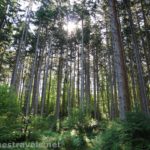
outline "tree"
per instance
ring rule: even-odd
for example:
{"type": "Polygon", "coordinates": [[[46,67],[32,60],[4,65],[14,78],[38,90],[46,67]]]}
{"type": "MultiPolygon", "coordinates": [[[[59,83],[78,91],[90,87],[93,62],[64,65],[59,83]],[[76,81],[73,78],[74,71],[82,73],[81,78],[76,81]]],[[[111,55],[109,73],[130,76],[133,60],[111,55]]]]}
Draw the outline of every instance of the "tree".
{"type": "Polygon", "coordinates": [[[119,21],[117,17],[116,2],[115,0],[109,0],[110,14],[112,15],[111,18],[111,23],[112,41],[113,51],[114,55],[115,73],[117,81],[118,91],[119,105],[120,117],[121,119],[125,119],[126,105],[127,98],[128,88],[126,85],[126,74],[124,58],[123,46],[121,40],[121,36],[119,24],[119,21]]]}
{"type": "Polygon", "coordinates": [[[134,26],[133,22],[132,15],[130,7],[130,2],[129,2],[125,0],[124,0],[124,4],[128,13],[129,16],[130,28],[132,39],[133,46],[134,50],[134,54],[136,59],[137,70],[138,74],[138,79],[140,91],[141,100],[141,104],[143,112],[146,112],[144,113],[149,114],[148,102],[146,94],[146,91],[144,83],[143,72],[141,61],[140,55],[140,51],[137,43],[138,43],[136,39],[135,29],[134,26]]]}

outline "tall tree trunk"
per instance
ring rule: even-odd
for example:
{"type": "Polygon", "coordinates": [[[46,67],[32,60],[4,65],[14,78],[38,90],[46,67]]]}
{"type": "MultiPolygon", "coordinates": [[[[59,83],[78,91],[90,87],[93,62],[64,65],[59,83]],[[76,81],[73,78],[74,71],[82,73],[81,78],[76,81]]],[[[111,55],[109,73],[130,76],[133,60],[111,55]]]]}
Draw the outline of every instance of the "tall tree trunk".
{"type": "Polygon", "coordinates": [[[120,117],[121,119],[125,119],[126,106],[127,96],[127,89],[125,81],[126,83],[125,74],[126,76],[125,64],[124,60],[123,49],[122,45],[120,29],[119,25],[119,21],[117,15],[116,4],[116,0],[109,0],[110,13],[111,17],[111,29],[112,35],[114,56],[115,70],[117,81],[118,87],[118,91],[119,105],[120,117]]]}
{"type": "Polygon", "coordinates": [[[79,49],[78,47],[77,60],[77,93],[78,107],[80,104],[80,68],[79,70],[80,64],[80,54],[79,49]]]}
{"type": "Polygon", "coordinates": [[[138,26],[140,33],[141,37],[140,35],[141,41],[141,42],[144,52],[146,65],[147,67],[148,77],[150,81],[150,65],[148,53],[147,47],[146,47],[142,33],[142,31],[140,25],[140,21],[138,15],[138,13],[136,13],[137,21],[138,26]]]}
{"type": "Polygon", "coordinates": [[[28,115],[29,113],[30,105],[30,101],[32,89],[33,80],[34,80],[35,67],[38,53],[39,39],[40,30],[41,26],[39,26],[37,37],[36,45],[35,52],[33,60],[31,67],[30,76],[28,80],[26,91],[25,96],[25,107],[24,105],[25,111],[25,115],[28,115]]]}
{"type": "Polygon", "coordinates": [[[135,29],[133,22],[131,10],[130,6],[130,2],[129,2],[126,0],[124,0],[124,3],[126,7],[129,17],[130,27],[131,34],[133,46],[134,48],[134,53],[136,61],[137,67],[138,77],[139,85],[141,100],[142,111],[146,114],[149,114],[148,101],[146,94],[145,83],[144,84],[143,71],[141,61],[140,55],[140,51],[138,46],[137,43],[138,43],[136,38],[135,29]]]}
{"type": "Polygon", "coordinates": [[[47,114],[51,113],[50,112],[49,107],[51,99],[50,97],[51,93],[52,79],[52,71],[53,63],[52,59],[53,55],[52,54],[50,65],[49,77],[48,86],[47,100],[47,114]]]}
{"type": "Polygon", "coordinates": [[[81,88],[80,103],[80,107],[83,112],[84,110],[84,34],[83,29],[84,31],[83,26],[83,17],[82,20],[82,34],[81,49],[81,88]]]}
{"type": "Polygon", "coordinates": [[[42,90],[41,105],[41,115],[43,115],[44,111],[45,104],[46,94],[47,84],[48,74],[50,62],[51,50],[51,45],[52,41],[50,41],[51,40],[53,39],[51,39],[48,41],[48,44],[50,45],[47,46],[48,52],[47,51],[48,55],[45,59],[46,63],[45,61],[45,70],[43,84],[42,90]]]}
{"type": "Polygon", "coordinates": [[[71,100],[72,95],[71,97],[72,93],[72,63],[70,63],[69,74],[68,78],[69,76],[70,78],[70,79],[68,83],[68,87],[67,92],[68,90],[67,94],[68,93],[67,98],[68,106],[67,104],[68,115],[70,115],[71,111],[71,109],[72,105],[71,107],[72,100],[71,102],[72,98],[71,100]]]}
{"type": "Polygon", "coordinates": [[[97,77],[96,75],[96,70],[97,72],[96,68],[96,64],[95,59],[96,61],[95,56],[96,58],[95,54],[96,55],[94,51],[93,62],[93,85],[94,89],[93,87],[94,92],[93,90],[94,94],[94,118],[97,119],[97,91],[96,93],[97,89],[97,83],[96,85],[97,81],[96,78],[97,80],[96,76],[97,77]]]}
{"type": "Polygon", "coordinates": [[[128,48],[131,52],[130,51],[131,55],[130,53],[131,56],[129,64],[130,62],[130,69],[131,77],[131,81],[132,87],[131,85],[132,88],[133,102],[134,103],[133,108],[135,108],[137,111],[138,107],[138,100],[136,88],[137,87],[136,78],[135,70],[134,65],[134,61],[132,60],[134,60],[133,56],[134,58],[132,50],[131,51],[129,46],[128,44],[128,48]]]}
{"type": "Polygon", "coordinates": [[[61,86],[62,82],[62,72],[63,64],[63,60],[62,56],[60,56],[59,61],[58,67],[57,78],[57,90],[56,105],[56,118],[59,122],[60,116],[60,104],[61,92],[61,88],[62,84],[61,86]]]}
{"type": "Polygon", "coordinates": [[[150,41],[149,43],[150,39],[150,34],[149,33],[150,27],[149,29],[147,18],[146,20],[146,15],[144,9],[144,4],[143,0],[140,0],[141,4],[142,11],[141,11],[143,16],[144,24],[145,33],[144,31],[146,38],[146,46],[148,50],[148,54],[150,58],[150,41]]]}
{"type": "Polygon", "coordinates": [[[100,84],[99,70],[100,66],[99,68],[99,49],[96,49],[95,58],[95,64],[96,66],[95,67],[96,71],[95,69],[96,73],[96,97],[97,101],[96,105],[97,109],[96,108],[97,115],[97,119],[100,120],[101,118],[101,111],[100,106],[101,102],[100,95],[100,86],[101,82],[100,84]]]}
{"type": "Polygon", "coordinates": [[[62,108],[61,112],[64,117],[67,113],[67,97],[68,83],[68,70],[65,70],[65,73],[63,83],[63,90],[62,103],[62,108]]]}
{"type": "MultiPolygon", "coordinates": [[[[18,85],[20,81],[17,80],[20,79],[20,73],[22,69],[23,60],[22,55],[23,55],[23,51],[25,52],[26,41],[27,37],[28,29],[30,21],[31,10],[31,6],[33,5],[29,5],[27,11],[27,13],[24,27],[22,33],[18,48],[17,52],[16,53],[16,60],[12,75],[11,82],[11,86],[15,88],[15,89],[17,93],[18,86],[20,85],[18,85]]],[[[32,4],[31,2],[28,4],[32,4]]]]}
{"type": "Polygon", "coordinates": [[[39,88],[40,84],[41,70],[42,66],[41,68],[43,60],[43,55],[42,57],[43,53],[43,51],[42,53],[40,49],[40,54],[38,58],[37,65],[35,69],[36,69],[35,72],[34,82],[33,89],[32,102],[32,106],[31,111],[33,114],[37,114],[38,113],[38,109],[39,97],[39,88]]]}
{"type": "Polygon", "coordinates": [[[91,97],[90,90],[90,60],[89,56],[90,58],[89,53],[90,49],[89,45],[88,45],[86,57],[86,63],[85,67],[86,67],[85,71],[86,77],[86,100],[87,108],[87,112],[90,112],[90,101],[91,97]]]}

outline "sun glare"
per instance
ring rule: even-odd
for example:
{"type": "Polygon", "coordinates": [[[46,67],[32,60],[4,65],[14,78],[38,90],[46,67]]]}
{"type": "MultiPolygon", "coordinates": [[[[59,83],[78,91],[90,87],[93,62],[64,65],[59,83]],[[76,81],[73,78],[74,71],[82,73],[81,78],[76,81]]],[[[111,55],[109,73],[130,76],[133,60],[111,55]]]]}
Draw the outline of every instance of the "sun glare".
{"type": "Polygon", "coordinates": [[[68,30],[69,35],[70,34],[75,32],[77,28],[77,24],[75,22],[71,21],[68,22],[68,23],[64,25],[64,28],[67,32],[68,30]]]}

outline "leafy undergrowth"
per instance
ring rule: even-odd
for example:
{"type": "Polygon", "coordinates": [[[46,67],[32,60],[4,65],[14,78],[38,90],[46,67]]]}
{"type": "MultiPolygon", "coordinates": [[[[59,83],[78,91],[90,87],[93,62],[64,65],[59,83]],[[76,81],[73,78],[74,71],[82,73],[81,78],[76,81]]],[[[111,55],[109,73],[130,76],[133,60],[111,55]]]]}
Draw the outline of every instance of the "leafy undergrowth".
{"type": "MultiPolygon", "coordinates": [[[[118,120],[110,122],[101,122],[100,126],[94,120],[89,118],[89,120],[84,116],[80,116],[76,111],[74,116],[69,118],[69,117],[63,120],[61,126],[61,130],[56,131],[47,124],[48,120],[51,121],[47,118],[42,118],[40,117],[32,118],[33,122],[30,126],[28,130],[30,130],[28,137],[26,142],[40,142],[44,144],[50,143],[54,143],[58,146],[54,147],[50,145],[44,148],[38,148],[41,150],[50,150],[54,149],[59,150],[77,150],[81,149],[86,150],[150,150],[150,118],[141,113],[131,113],[127,114],[127,117],[125,121],[118,120]]],[[[28,150],[34,150],[34,148],[28,148],[28,150]]]]}
{"type": "MultiPolygon", "coordinates": [[[[59,122],[59,131],[57,128],[57,123],[53,114],[46,117],[36,116],[31,116],[25,117],[19,112],[21,112],[17,103],[15,93],[6,86],[0,87],[0,95],[1,99],[0,104],[0,144],[8,143],[12,143],[12,142],[20,144],[18,148],[10,148],[16,150],[75,150],[83,149],[81,150],[150,150],[150,118],[141,113],[128,113],[124,121],[117,120],[111,121],[102,120],[98,122],[92,118],[87,114],[82,113],[79,109],[74,109],[70,115],[59,122]],[[41,145],[34,145],[39,144],[41,145]]],[[[1,148],[0,149],[8,150],[6,148],[1,148]]]]}
{"type": "MultiPolygon", "coordinates": [[[[121,121],[119,120],[107,122],[104,121],[99,124],[94,120],[90,118],[89,120],[84,116],[85,119],[79,120],[78,115],[74,115],[74,120],[71,116],[63,120],[61,124],[61,130],[57,131],[55,129],[51,123],[52,122],[49,118],[35,117],[31,117],[31,121],[28,127],[28,133],[26,139],[22,141],[25,145],[26,144],[34,142],[38,142],[46,146],[41,148],[34,147],[22,148],[22,150],[33,150],[37,149],[42,150],[77,150],[81,149],[86,150],[150,150],[150,118],[145,116],[144,114],[138,113],[131,113],[127,115],[126,121],[121,121]],[[51,145],[51,144],[55,144],[55,148],[51,145]]],[[[14,148],[14,150],[19,150],[19,148],[14,148]]],[[[21,142],[19,140],[15,142],[21,142]]],[[[51,118],[53,121],[53,116],[51,118]]]]}
{"type": "Polygon", "coordinates": [[[17,102],[15,93],[6,85],[2,85],[4,86],[0,86],[0,142],[7,142],[14,141],[22,136],[21,133],[22,123],[21,125],[20,111],[19,106],[17,102]]]}
{"type": "Polygon", "coordinates": [[[46,149],[71,150],[87,149],[92,146],[91,139],[93,139],[99,132],[100,127],[97,122],[88,116],[80,112],[82,111],[75,109],[70,116],[65,118],[66,119],[61,120],[60,126],[60,130],[57,131],[55,125],[56,127],[56,120],[51,116],[46,117],[48,118],[36,117],[31,117],[30,119],[31,121],[27,131],[29,131],[27,140],[31,142],[32,141],[37,141],[43,143],[55,143],[58,145],[59,143],[59,146],[56,146],[56,148],[52,148],[51,144],[50,147],[46,149]]]}
{"type": "Polygon", "coordinates": [[[150,118],[141,113],[128,113],[125,121],[117,121],[109,122],[109,123],[105,131],[99,134],[93,141],[93,150],[150,150],[150,118]]]}

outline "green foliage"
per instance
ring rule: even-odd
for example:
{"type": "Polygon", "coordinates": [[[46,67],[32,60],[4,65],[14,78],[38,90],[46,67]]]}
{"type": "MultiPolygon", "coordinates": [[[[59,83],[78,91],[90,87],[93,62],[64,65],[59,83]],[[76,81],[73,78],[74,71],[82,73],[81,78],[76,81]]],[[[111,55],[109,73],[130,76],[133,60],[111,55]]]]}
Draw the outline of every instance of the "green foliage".
{"type": "Polygon", "coordinates": [[[27,130],[25,134],[26,134],[26,139],[29,141],[34,141],[32,142],[37,141],[41,141],[41,132],[45,131],[43,130],[48,130],[49,128],[49,122],[46,120],[48,119],[40,116],[29,116],[31,117],[26,117],[26,122],[28,122],[27,130]]]}
{"type": "Polygon", "coordinates": [[[56,123],[56,121],[54,117],[54,116],[43,117],[41,116],[30,116],[28,119],[29,127],[28,125],[27,134],[27,140],[30,141],[41,141],[43,133],[45,134],[45,130],[46,131],[54,130],[53,129],[56,123]]]}
{"type": "Polygon", "coordinates": [[[70,115],[71,116],[69,116],[65,119],[63,123],[63,127],[66,128],[72,129],[75,128],[81,130],[82,130],[87,126],[90,124],[91,118],[89,116],[82,112],[82,110],[78,109],[73,109],[70,115]]]}
{"type": "MultiPolygon", "coordinates": [[[[45,143],[49,143],[53,144],[54,143],[58,143],[58,142],[62,144],[59,138],[60,138],[60,133],[54,132],[50,130],[46,130],[48,131],[43,131],[42,134],[42,141],[45,143]]],[[[48,149],[52,150],[51,149],[50,146],[48,149]]]]}
{"type": "Polygon", "coordinates": [[[128,114],[127,115],[127,119],[124,121],[117,121],[109,123],[109,124],[106,130],[98,136],[95,139],[93,144],[94,146],[93,150],[117,150],[137,150],[146,149],[146,150],[150,149],[150,125],[149,127],[150,122],[150,118],[141,113],[130,113],[128,114]]]}
{"type": "Polygon", "coordinates": [[[0,88],[0,142],[2,142],[14,140],[20,137],[21,135],[21,118],[19,118],[19,113],[20,111],[19,106],[17,102],[17,99],[14,91],[7,86],[5,85],[1,85],[0,88]]]}
{"type": "Polygon", "coordinates": [[[68,150],[77,150],[83,147],[84,145],[85,147],[85,142],[82,136],[79,135],[75,133],[75,130],[74,133],[70,131],[67,131],[63,133],[60,137],[60,140],[62,144],[63,142],[63,147],[68,150]]]}
{"type": "Polygon", "coordinates": [[[114,150],[118,149],[116,150],[120,150],[120,145],[119,141],[122,129],[121,130],[122,126],[119,123],[115,122],[113,122],[109,124],[109,126],[105,132],[100,134],[100,135],[97,136],[94,142],[94,146],[93,150],[110,150],[110,149],[114,150]]]}
{"type": "Polygon", "coordinates": [[[55,76],[51,78],[51,84],[50,91],[48,91],[47,89],[47,96],[49,92],[51,93],[49,96],[49,105],[47,106],[48,108],[49,113],[53,113],[55,108],[55,106],[54,108],[57,92],[56,94],[57,89],[56,91],[57,85],[57,80],[55,76]]]}
{"type": "Polygon", "coordinates": [[[41,141],[41,133],[37,131],[33,131],[35,132],[30,132],[28,136],[28,139],[27,140],[31,142],[41,141]]]}
{"type": "Polygon", "coordinates": [[[134,147],[136,149],[150,149],[150,117],[147,116],[141,113],[129,113],[128,112],[127,117],[126,121],[123,123],[125,139],[128,139],[125,141],[131,141],[132,147],[134,147]]]}
{"type": "MultiPolygon", "coordinates": [[[[60,143],[60,147],[61,145],[60,149],[63,150],[78,150],[78,149],[83,147],[86,144],[83,138],[84,137],[80,135],[74,130],[70,131],[65,131],[61,133],[51,131],[47,131],[43,132],[42,136],[43,135],[42,141],[46,143],[60,143]]],[[[50,147],[49,149],[51,149],[50,147]]]]}
{"type": "Polygon", "coordinates": [[[6,114],[10,116],[12,115],[12,116],[16,117],[18,114],[20,110],[19,109],[19,108],[15,92],[6,85],[1,85],[0,88],[0,114],[1,116],[6,114]]]}
{"type": "Polygon", "coordinates": [[[51,4],[52,5],[48,5],[47,1],[46,4],[43,3],[40,8],[36,13],[37,20],[41,22],[43,24],[49,24],[49,26],[51,22],[51,25],[56,18],[57,18],[58,12],[56,6],[51,4]]]}
{"type": "Polygon", "coordinates": [[[30,129],[32,130],[39,131],[43,131],[51,129],[54,129],[52,128],[56,125],[56,121],[55,116],[51,115],[47,116],[49,117],[35,116],[31,116],[29,120],[30,124],[30,129]]]}
{"type": "Polygon", "coordinates": [[[47,119],[48,118],[46,118],[39,116],[34,116],[36,117],[31,117],[31,127],[32,129],[38,131],[36,130],[40,131],[49,129],[49,123],[47,119]]]}

